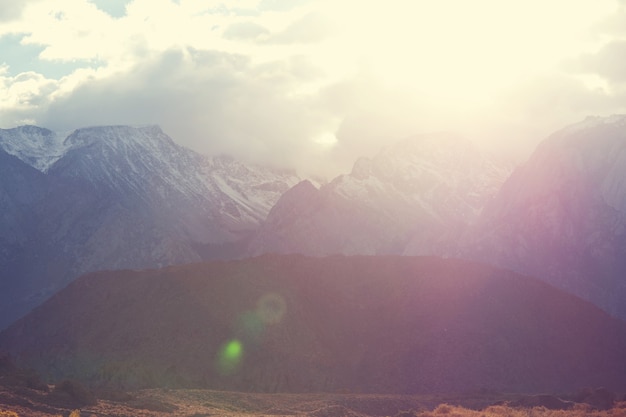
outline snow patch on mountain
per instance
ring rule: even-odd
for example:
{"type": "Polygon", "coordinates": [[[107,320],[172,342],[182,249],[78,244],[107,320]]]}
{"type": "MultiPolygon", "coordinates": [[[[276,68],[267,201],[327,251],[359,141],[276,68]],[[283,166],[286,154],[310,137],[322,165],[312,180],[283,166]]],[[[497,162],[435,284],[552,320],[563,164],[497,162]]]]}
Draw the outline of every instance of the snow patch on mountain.
{"type": "Polygon", "coordinates": [[[556,135],[571,135],[577,132],[596,128],[600,126],[607,125],[615,127],[626,127],[626,115],[620,114],[615,114],[610,116],[588,116],[580,122],[567,126],[559,131],[556,135]]]}
{"type": "Polygon", "coordinates": [[[77,129],[63,141],[67,153],[49,168],[50,174],[65,178],[79,179],[90,183],[97,188],[106,189],[119,195],[136,195],[148,206],[157,205],[175,217],[182,207],[193,207],[195,218],[204,217],[212,226],[211,230],[202,227],[200,231],[193,231],[197,226],[195,221],[186,221],[183,215],[179,220],[186,223],[184,229],[197,236],[199,232],[207,236],[214,242],[235,239],[213,229],[216,225],[235,232],[255,229],[264,218],[281,194],[300,180],[294,172],[275,170],[259,166],[245,164],[229,156],[205,156],[178,145],[157,126],[130,127],[126,126],[106,126],[77,129]]]}
{"type": "Polygon", "coordinates": [[[350,173],[339,176],[317,190],[310,184],[302,183],[282,196],[251,243],[249,254],[254,255],[266,252],[301,253],[312,255],[345,254],[376,254],[395,253],[411,255],[417,253],[439,253],[442,241],[447,240],[474,221],[486,203],[497,191],[511,170],[511,166],[502,163],[481,153],[465,140],[453,135],[443,133],[413,137],[384,148],[375,158],[361,158],[356,161],[350,173]]]}
{"type": "Polygon", "coordinates": [[[10,129],[0,129],[0,147],[10,154],[18,158],[27,164],[42,172],[46,172],[48,168],[64,155],[67,149],[64,143],[65,138],[64,133],[58,133],[51,130],[30,125],[26,125],[10,129]]]}
{"type": "Polygon", "coordinates": [[[157,126],[108,126],[80,128],[65,136],[36,126],[24,126],[0,131],[0,157],[5,156],[8,162],[0,166],[0,206],[6,209],[0,216],[0,243],[0,271],[8,271],[10,277],[4,282],[0,304],[6,303],[4,322],[0,320],[1,327],[80,275],[90,271],[106,269],[143,269],[216,258],[231,258],[241,256],[244,242],[257,229],[281,194],[300,181],[296,173],[245,164],[229,156],[205,156],[178,145],[157,126]]]}

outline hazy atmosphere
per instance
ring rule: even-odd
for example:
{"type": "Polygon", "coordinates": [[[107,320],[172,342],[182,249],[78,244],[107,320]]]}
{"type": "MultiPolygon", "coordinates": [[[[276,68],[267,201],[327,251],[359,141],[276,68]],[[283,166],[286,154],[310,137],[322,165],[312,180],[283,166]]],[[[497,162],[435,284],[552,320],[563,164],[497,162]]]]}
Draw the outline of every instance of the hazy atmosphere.
{"type": "Polygon", "coordinates": [[[0,417],[160,416],[447,417],[626,417],[626,0],[31,0],[0,0],[0,417]]]}
{"type": "Polygon", "coordinates": [[[522,1],[474,0],[366,2],[347,0],[240,0],[236,1],[176,0],[34,0],[24,1],[0,0],[0,128],[32,123],[62,132],[89,125],[130,124],[158,124],[176,141],[203,153],[228,153],[249,161],[295,168],[302,172],[331,175],[347,170],[357,156],[374,154],[385,143],[418,133],[443,130],[457,132],[473,140],[524,157],[550,132],[590,115],[608,115],[625,111],[626,3],[618,1],[522,1]]]}

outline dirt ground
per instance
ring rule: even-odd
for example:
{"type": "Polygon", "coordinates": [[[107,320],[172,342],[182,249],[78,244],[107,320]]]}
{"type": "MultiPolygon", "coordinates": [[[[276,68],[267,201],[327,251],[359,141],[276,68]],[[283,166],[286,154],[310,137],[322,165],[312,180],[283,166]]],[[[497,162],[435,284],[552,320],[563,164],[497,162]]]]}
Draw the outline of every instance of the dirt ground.
{"type": "Polygon", "coordinates": [[[617,403],[611,411],[597,411],[581,405],[572,410],[548,410],[544,407],[523,410],[492,405],[514,400],[520,396],[491,393],[478,393],[471,395],[389,395],[334,393],[304,394],[269,394],[226,392],[207,390],[175,390],[159,389],[143,390],[129,393],[121,392],[102,393],[93,404],[78,406],[70,400],[65,404],[53,399],[50,394],[23,388],[0,387],[0,417],[30,416],[37,417],[64,416],[129,417],[133,416],[176,417],[196,417],[215,416],[234,417],[251,416],[362,417],[387,416],[394,417],[439,416],[455,417],[504,416],[514,417],[518,415],[539,417],[596,416],[626,417],[626,403],[617,403]]]}

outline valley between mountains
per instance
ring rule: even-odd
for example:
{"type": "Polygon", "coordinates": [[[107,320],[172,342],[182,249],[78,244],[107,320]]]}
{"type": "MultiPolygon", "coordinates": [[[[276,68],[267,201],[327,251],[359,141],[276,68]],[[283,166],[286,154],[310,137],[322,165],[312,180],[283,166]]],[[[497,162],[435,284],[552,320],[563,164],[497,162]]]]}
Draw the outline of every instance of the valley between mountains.
{"type": "Polygon", "coordinates": [[[394,395],[482,392],[561,393],[600,387],[623,393],[626,387],[626,116],[591,117],[547,137],[524,164],[516,167],[478,149],[460,136],[448,133],[420,135],[392,143],[377,154],[357,159],[351,171],[328,181],[304,179],[297,172],[247,164],[225,155],[205,156],[178,145],[158,127],[102,126],[60,133],[29,125],[0,131],[0,353],[8,354],[20,368],[32,368],[48,383],[70,378],[94,390],[195,389],[265,393],[310,393],[337,392],[394,395]]]}

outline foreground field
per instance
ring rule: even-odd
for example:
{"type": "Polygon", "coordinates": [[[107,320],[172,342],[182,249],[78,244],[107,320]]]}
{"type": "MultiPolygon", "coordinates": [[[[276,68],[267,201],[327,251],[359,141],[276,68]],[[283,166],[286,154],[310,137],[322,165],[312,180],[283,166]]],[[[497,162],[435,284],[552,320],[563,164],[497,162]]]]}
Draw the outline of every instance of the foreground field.
{"type": "MultiPolygon", "coordinates": [[[[588,404],[580,403],[564,403],[569,409],[549,409],[544,406],[532,407],[515,407],[522,397],[518,395],[492,394],[461,395],[413,395],[309,394],[258,394],[212,391],[208,390],[165,390],[161,389],[143,390],[130,393],[120,392],[102,393],[99,399],[82,398],[78,392],[68,392],[66,396],[55,395],[55,390],[48,393],[25,388],[14,388],[0,387],[0,417],[31,416],[35,417],[66,416],[129,417],[134,416],[191,417],[218,416],[231,417],[254,416],[361,417],[387,416],[394,417],[585,417],[626,417],[626,402],[615,402],[610,409],[600,410],[588,404]]],[[[557,397],[545,396],[553,400],[557,397]]]]}

